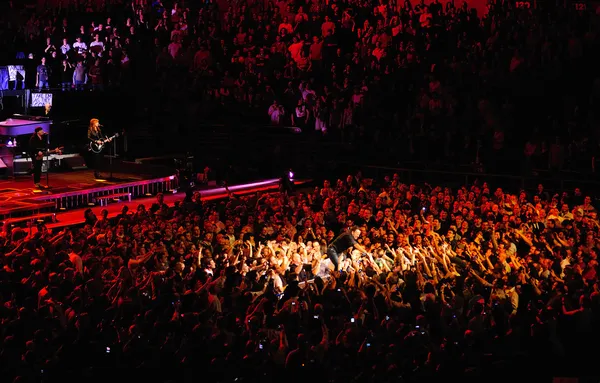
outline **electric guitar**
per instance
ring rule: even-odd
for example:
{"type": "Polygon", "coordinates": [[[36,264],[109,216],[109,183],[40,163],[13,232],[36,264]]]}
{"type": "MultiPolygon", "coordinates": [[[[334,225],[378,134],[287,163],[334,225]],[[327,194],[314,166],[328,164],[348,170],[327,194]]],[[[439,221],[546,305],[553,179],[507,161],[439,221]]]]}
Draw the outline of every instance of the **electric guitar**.
{"type": "Polygon", "coordinates": [[[64,147],[58,147],[58,148],[51,150],[49,150],[45,152],[41,151],[42,155],[36,154],[35,159],[39,161],[39,160],[43,160],[44,156],[52,154],[62,154],[62,149],[63,151],[64,147]]]}
{"type": "Polygon", "coordinates": [[[118,133],[117,133],[112,136],[107,138],[93,141],[90,141],[88,150],[92,152],[97,154],[101,152],[104,148],[106,144],[107,143],[111,142],[113,139],[118,138],[120,134],[118,133]]]}

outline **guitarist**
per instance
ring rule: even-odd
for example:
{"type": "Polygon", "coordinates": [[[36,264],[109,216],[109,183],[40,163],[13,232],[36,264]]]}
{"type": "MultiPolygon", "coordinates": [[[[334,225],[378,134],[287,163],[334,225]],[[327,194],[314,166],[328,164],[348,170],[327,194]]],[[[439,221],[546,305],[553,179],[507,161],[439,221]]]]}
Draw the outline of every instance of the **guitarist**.
{"type": "MultiPolygon", "coordinates": [[[[103,133],[102,134],[101,125],[98,119],[94,118],[90,120],[90,123],[88,129],[88,139],[90,144],[93,143],[100,145],[106,142],[110,142],[110,139],[107,140],[103,133]]],[[[99,163],[100,165],[101,154],[99,153],[90,152],[90,160],[87,166],[94,170],[94,176],[96,179],[101,178],[98,169],[99,163]]]]}
{"type": "MultiPolygon", "coordinates": [[[[46,134],[41,127],[36,127],[34,133],[30,138],[29,143],[29,153],[32,160],[33,168],[33,172],[34,182],[35,186],[39,189],[45,189],[46,187],[42,186],[40,182],[41,180],[42,167],[44,159],[44,155],[49,154],[47,151],[47,139],[46,134]]],[[[59,148],[51,152],[56,152],[60,153],[59,148]]]]}

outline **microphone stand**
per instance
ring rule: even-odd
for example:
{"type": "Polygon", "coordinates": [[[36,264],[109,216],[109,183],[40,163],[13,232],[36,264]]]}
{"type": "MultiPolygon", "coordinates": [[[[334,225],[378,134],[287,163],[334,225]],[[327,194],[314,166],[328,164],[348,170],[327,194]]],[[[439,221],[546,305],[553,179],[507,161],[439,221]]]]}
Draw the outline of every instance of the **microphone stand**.
{"type": "Polygon", "coordinates": [[[50,152],[49,154],[50,148],[50,142],[49,133],[47,133],[46,136],[46,150],[45,154],[46,160],[46,187],[50,188],[49,182],[50,162],[50,152]]]}
{"type": "Polygon", "coordinates": [[[109,168],[110,174],[108,178],[108,181],[114,181],[113,171],[114,167],[114,161],[117,156],[116,151],[117,151],[116,142],[117,137],[113,135],[112,138],[111,142],[106,144],[113,144],[109,146],[109,168]]]}
{"type": "Polygon", "coordinates": [[[113,175],[113,162],[116,151],[116,137],[113,137],[112,142],[112,143],[109,155],[109,163],[110,173],[109,180],[112,181],[114,180],[113,175]]]}

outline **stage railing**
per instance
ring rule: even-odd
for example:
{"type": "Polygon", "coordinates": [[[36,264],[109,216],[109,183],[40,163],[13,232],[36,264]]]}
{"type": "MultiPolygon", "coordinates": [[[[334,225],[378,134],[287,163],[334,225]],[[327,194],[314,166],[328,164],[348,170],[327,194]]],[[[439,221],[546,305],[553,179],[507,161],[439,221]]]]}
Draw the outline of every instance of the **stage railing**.
{"type": "Polygon", "coordinates": [[[129,199],[152,196],[158,193],[167,193],[177,188],[177,178],[173,176],[163,177],[164,178],[133,182],[117,185],[113,185],[86,190],[84,192],[80,191],[67,193],[61,193],[39,198],[41,199],[56,202],[56,210],[67,209],[71,209],[89,206],[103,205],[103,201],[109,198],[119,198],[127,195],[129,199]]]}

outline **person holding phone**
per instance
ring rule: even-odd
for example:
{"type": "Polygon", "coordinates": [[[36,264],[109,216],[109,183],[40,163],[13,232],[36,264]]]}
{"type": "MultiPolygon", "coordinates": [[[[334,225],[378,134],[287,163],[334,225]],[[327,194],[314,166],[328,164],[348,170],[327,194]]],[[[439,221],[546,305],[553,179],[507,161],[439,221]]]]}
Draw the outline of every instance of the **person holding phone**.
{"type": "Polygon", "coordinates": [[[353,227],[339,235],[329,246],[327,250],[327,254],[329,258],[334,265],[335,271],[339,271],[339,255],[344,252],[352,248],[356,249],[362,253],[368,253],[366,249],[356,241],[360,238],[361,232],[360,228],[357,226],[353,226],[353,227]]]}

